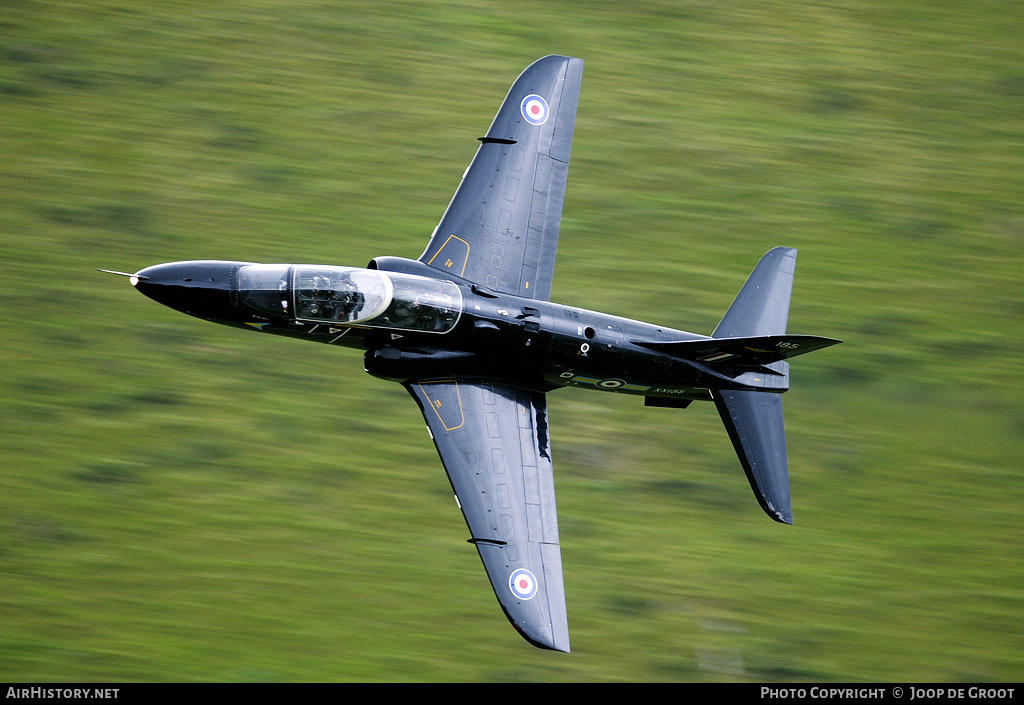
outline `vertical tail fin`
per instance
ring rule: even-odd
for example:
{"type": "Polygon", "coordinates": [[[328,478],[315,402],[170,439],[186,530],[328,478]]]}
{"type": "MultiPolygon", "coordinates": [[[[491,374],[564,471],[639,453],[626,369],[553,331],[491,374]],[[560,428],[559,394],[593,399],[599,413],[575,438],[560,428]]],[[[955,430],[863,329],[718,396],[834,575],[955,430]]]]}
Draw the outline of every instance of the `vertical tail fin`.
{"type": "MultiPolygon", "coordinates": [[[[712,390],[715,403],[759,504],[770,517],[779,522],[792,524],[792,516],[781,395],[777,393],[752,391],[712,390]]],[[[795,267],[796,249],[780,247],[766,253],[751,274],[711,337],[723,338],[785,334],[795,267]]],[[[775,365],[788,365],[782,361],[775,365]]]]}

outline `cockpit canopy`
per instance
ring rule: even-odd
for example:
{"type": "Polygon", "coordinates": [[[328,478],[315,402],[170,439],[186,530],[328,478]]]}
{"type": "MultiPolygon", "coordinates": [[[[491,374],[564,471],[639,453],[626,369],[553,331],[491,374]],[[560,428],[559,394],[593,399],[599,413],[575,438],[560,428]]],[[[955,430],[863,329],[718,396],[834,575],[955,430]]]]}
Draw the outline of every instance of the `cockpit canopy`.
{"type": "Polygon", "coordinates": [[[462,293],[454,283],[419,276],[365,269],[314,265],[268,265],[256,264],[242,267],[238,275],[240,301],[260,310],[277,315],[294,315],[297,319],[338,324],[354,324],[414,331],[443,333],[453,329],[462,312],[462,293]]]}

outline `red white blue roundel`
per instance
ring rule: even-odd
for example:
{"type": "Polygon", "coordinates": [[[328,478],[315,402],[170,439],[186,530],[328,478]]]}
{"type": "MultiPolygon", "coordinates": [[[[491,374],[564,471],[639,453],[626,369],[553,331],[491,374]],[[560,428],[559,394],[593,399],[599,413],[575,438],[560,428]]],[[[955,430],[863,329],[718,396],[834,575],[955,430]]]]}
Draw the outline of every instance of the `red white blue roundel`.
{"type": "Polygon", "coordinates": [[[523,116],[530,124],[538,126],[544,124],[548,118],[549,114],[549,107],[543,97],[535,94],[532,94],[525,97],[521,104],[521,111],[523,116]]]}
{"type": "Polygon", "coordinates": [[[509,579],[509,585],[512,592],[516,597],[524,600],[528,600],[535,596],[537,589],[537,582],[533,573],[529,570],[521,568],[513,571],[509,579]]]}

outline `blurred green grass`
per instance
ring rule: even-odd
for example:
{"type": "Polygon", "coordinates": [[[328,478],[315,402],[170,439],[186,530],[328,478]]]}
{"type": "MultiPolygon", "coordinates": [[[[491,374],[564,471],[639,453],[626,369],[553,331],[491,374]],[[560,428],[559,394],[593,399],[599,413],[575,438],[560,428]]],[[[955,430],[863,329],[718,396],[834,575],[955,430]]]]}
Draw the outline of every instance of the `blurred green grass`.
{"type": "Polygon", "coordinates": [[[805,2],[525,2],[409,2],[86,3],[9,0],[0,16],[0,262],[3,429],[0,446],[0,681],[667,680],[1014,681],[1024,673],[1021,462],[1024,434],[1021,373],[1024,161],[1024,12],[1019,3],[805,2]],[[758,510],[713,408],[645,409],[630,398],[566,391],[550,398],[562,545],[573,652],[566,657],[534,650],[516,636],[498,610],[419,415],[402,390],[363,375],[358,354],[217,328],[158,307],[95,268],[125,270],[177,259],[220,258],[361,265],[377,254],[419,255],[507,88],[529,61],[551,52],[586,60],[552,299],[707,334],[762,252],[777,244],[800,248],[790,331],[841,337],[845,345],[799,360],[786,402],[795,527],[774,526],[758,510]]]}

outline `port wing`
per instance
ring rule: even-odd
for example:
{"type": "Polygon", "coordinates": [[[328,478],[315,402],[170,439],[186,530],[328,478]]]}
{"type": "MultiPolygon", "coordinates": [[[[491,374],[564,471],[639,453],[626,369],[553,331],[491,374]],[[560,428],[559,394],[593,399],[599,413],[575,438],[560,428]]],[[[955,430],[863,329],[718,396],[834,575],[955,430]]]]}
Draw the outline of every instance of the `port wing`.
{"type": "Polygon", "coordinates": [[[548,432],[545,395],[503,381],[452,378],[408,383],[406,387],[419,404],[471,533],[470,543],[475,544],[496,595],[508,619],[526,640],[539,647],[569,652],[569,643],[548,432]]]}

